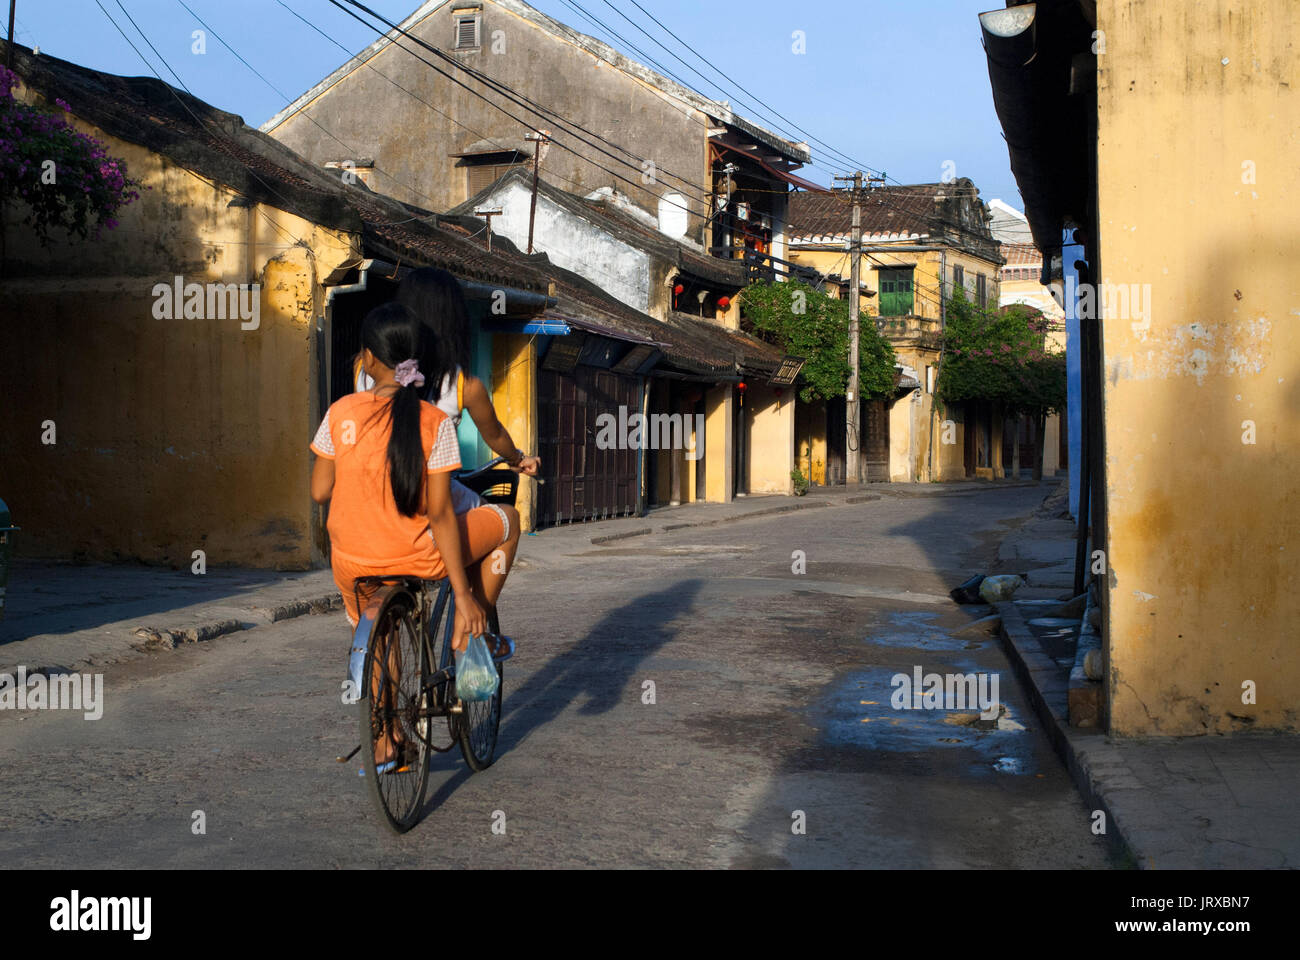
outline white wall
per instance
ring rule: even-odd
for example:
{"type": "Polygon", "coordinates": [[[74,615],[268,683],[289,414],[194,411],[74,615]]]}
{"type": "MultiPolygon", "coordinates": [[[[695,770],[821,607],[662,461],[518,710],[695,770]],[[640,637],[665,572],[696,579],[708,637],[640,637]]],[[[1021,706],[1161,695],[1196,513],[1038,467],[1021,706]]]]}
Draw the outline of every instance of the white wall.
{"type": "MultiPolygon", "coordinates": [[[[650,255],[617,239],[591,222],[575,215],[539,194],[534,233],[534,251],[546,253],[552,262],[593,282],[624,303],[639,310],[648,311],[650,307],[650,255]]],[[[493,232],[508,238],[522,250],[527,250],[531,190],[517,181],[504,184],[479,206],[484,209],[502,209],[503,215],[492,218],[493,232]]]]}

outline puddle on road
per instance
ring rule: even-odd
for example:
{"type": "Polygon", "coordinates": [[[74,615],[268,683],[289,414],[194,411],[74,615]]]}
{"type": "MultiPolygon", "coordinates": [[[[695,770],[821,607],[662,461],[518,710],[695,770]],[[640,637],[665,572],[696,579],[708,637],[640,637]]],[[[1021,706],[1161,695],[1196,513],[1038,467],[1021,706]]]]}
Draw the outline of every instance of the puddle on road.
{"type": "MultiPolygon", "coordinates": [[[[1006,686],[1015,682],[1008,674],[998,674],[1002,713],[995,725],[980,718],[977,705],[965,710],[924,709],[895,709],[890,701],[898,688],[890,683],[892,677],[907,670],[882,667],[845,674],[810,711],[826,742],[838,746],[854,746],[875,751],[920,754],[933,750],[969,750],[971,770],[1021,775],[1032,772],[1033,738],[1007,701],[1006,686]]],[[[980,672],[975,664],[937,664],[923,668],[925,673],[980,672]]]]}
{"type": "Polygon", "coordinates": [[[933,622],[940,614],[936,612],[918,611],[893,612],[888,615],[889,625],[874,629],[864,638],[867,643],[884,646],[944,650],[979,649],[988,641],[989,635],[981,633],[969,633],[958,637],[951,636],[947,630],[933,622]]]}

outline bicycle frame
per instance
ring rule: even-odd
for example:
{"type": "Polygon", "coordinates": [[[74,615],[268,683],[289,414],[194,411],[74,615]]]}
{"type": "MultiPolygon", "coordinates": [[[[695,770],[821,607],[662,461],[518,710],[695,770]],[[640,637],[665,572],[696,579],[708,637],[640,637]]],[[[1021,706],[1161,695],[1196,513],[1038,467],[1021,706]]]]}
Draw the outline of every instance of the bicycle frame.
{"type": "MultiPolygon", "coordinates": [[[[430,665],[437,663],[438,669],[422,684],[421,695],[427,695],[428,706],[420,709],[416,719],[425,719],[459,712],[459,700],[453,696],[440,696],[438,691],[454,690],[455,668],[454,658],[451,654],[450,631],[454,630],[455,602],[448,579],[426,580],[399,575],[357,578],[354,584],[354,593],[361,615],[354,636],[349,673],[358,693],[361,687],[361,668],[377,614],[398,591],[406,592],[410,596],[412,608],[418,612],[418,630],[424,655],[430,665]],[[441,623],[449,634],[443,647],[443,663],[437,658],[435,629],[441,623]],[[365,585],[379,588],[363,607],[361,593],[365,585]]],[[[514,640],[506,636],[492,635],[498,655],[492,658],[499,665],[509,659],[515,652],[514,640]],[[501,653],[502,643],[506,649],[501,653]]],[[[427,732],[423,740],[433,751],[442,752],[452,747],[441,748],[433,745],[427,732]]]]}

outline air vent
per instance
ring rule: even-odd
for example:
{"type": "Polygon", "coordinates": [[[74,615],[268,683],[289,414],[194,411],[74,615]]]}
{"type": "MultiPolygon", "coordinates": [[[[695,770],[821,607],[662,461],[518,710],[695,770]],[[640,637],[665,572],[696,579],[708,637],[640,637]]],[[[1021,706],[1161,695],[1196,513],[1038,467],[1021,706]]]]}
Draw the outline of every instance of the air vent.
{"type": "Polygon", "coordinates": [[[480,17],[476,15],[455,17],[455,49],[470,49],[479,47],[480,17]]]}

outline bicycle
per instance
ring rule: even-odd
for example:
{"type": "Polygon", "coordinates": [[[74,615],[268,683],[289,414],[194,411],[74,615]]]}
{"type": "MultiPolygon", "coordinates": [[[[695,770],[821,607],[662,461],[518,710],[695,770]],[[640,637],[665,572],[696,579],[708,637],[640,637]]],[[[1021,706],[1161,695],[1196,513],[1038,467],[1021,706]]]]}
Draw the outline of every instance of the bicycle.
{"type": "MultiPolygon", "coordinates": [[[[501,636],[497,610],[488,609],[489,643],[498,672],[497,692],[487,701],[463,701],[456,695],[454,654],[455,602],[449,579],[431,580],[397,575],[360,578],[354,584],[360,616],[354,635],[350,676],[361,675],[358,696],[361,744],[338,762],[346,762],[361,751],[365,762],[360,774],[369,780],[371,794],[390,829],[402,835],[417,823],[428,785],[430,752],[448,752],[458,744],[467,765],[473,773],[487,769],[495,759],[504,681],[503,663],[515,653],[512,639],[501,636]],[[399,756],[381,764],[375,759],[376,740],[391,741],[399,756]],[[437,721],[445,716],[450,740],[444,745],[435,742],[437,721]],[[374,587],[374,594],[363,604],[362,589],[374,587]],[[362,659],[359,672],[354,662],[359,655],[362,659]]],[[[513,471],[494,469],[506,460],[498,457],[476,470],[457,475],[457,479],[490,503],[515,504],[520,476],[513,471]]]]}

